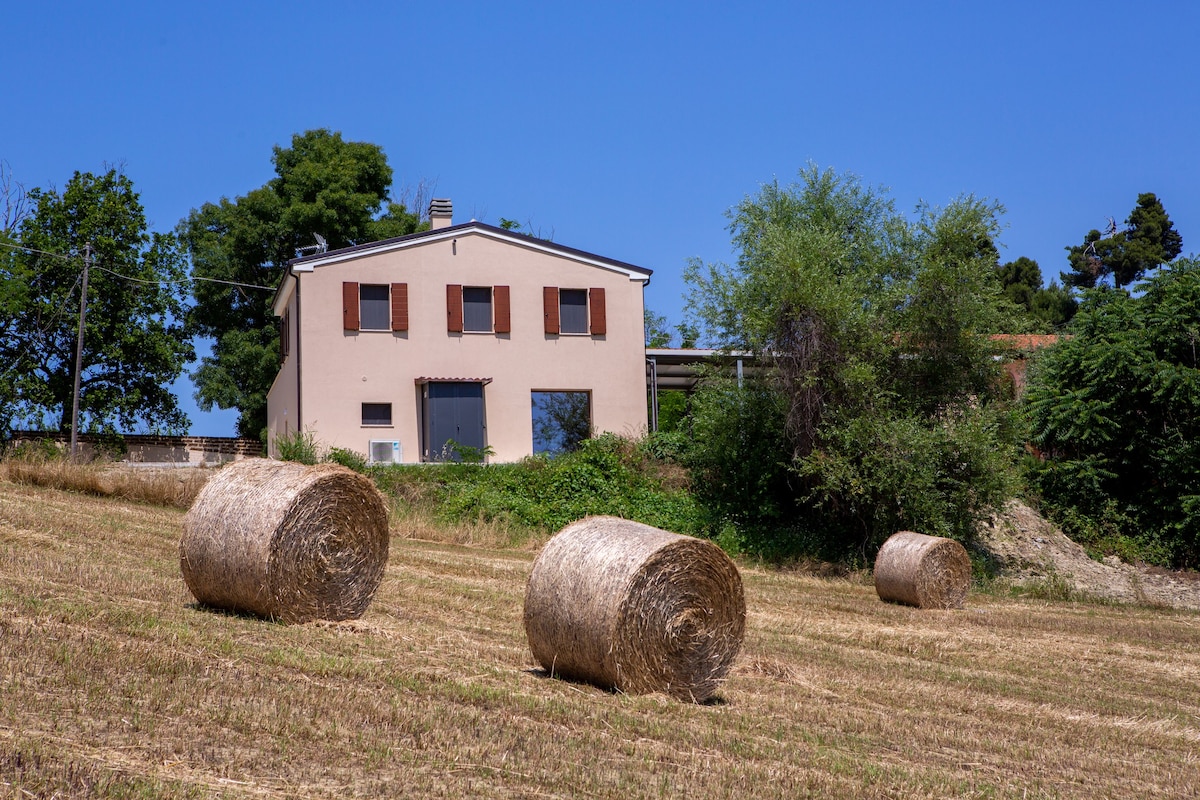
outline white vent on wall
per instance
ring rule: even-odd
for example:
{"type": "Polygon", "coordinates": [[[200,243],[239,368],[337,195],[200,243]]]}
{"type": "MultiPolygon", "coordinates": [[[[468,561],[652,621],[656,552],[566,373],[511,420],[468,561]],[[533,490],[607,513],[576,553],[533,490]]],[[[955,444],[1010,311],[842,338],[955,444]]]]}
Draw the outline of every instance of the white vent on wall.
{"type": "Polygon", "coordinates": [[[373,464],[399,464],[402,459],[402,449],[399,440],[371,440],[369,444],[369,461],[373,464]]]}

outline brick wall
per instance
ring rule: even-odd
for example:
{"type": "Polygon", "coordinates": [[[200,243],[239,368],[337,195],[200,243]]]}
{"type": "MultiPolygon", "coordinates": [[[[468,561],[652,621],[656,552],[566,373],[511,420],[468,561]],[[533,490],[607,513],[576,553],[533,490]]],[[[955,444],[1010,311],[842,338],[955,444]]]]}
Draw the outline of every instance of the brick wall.
{"type": "MultiPolygon", "coordinates": [[[[261,442],[252,438],[137,435],[104,436],[93,434],[81,434],[78,439],[83,457],[110,455],[129,462],[189,465],[210,465],[264,455],[261,442]],[[123,452],[113,453],[114,448],[119,450],[123,445],[123,452]]],[[[67,434],[26,431],[13,431],[12,436],[13,445],[25,441],[34,442],[50,440],[61,450],[69,449],[70,438],[67,434]]]]}

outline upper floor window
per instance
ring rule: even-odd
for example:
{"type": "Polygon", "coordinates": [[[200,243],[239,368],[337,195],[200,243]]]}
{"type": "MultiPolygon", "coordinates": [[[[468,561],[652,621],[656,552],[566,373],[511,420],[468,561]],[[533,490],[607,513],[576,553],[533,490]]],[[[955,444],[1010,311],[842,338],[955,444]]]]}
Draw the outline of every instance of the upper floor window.
{"type": "Polygon", "coordinates": [[[511,329],[510,294],[508,286],[477,287],[457,285],[447,285],[447,308],[448,332],[458,332],[509,333],[511,329]]]}
{"type": "Polygon", "coordinates": [[[606,311],[605,292],[604,288],[575,289],[552,287],[544,287],[543,291],[545,330],[546,334],[590,334],[594,336],[606,335],[606,311]]]}
{"type": "Polygon", "coordinates": [[[559,300],[560,333],[579,334],[588,334],[589,328],[587,294],[586,290],[580,289],[559,289],[559,300]]]}
{"type": "Polygon", "coordinates": [[[343,326],[345,330],[384,331],[408,331],[408,292],[406,283],[376,284],[361,284],[357,282],[343,282],[343,326]]]}
{"type": "Polygon", "coordinates": [[[388,285],[376,285],[360,284],[360,330],[391,330],[390,288],[388,285]]]}
{"type": "Polygon", "coordinates": [[[470,332],[492,332],[493,326],[492,287],[463,287],[462,293],[463,311],[463,330],[470,332]]]}

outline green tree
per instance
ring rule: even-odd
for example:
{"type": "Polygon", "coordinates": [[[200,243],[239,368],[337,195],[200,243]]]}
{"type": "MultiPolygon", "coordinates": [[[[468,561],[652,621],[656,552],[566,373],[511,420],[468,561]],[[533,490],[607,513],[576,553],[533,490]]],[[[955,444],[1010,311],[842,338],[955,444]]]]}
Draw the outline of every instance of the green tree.
{"type": "Polygon", "coordinates": [[[1104,234],[1094,229],[1088,232],[1082,244],[1067,248],[1071,271],[1064,276],[1068,284],[1078,288],[1091,288],[1110,276],[1114,287],[1122,287],[1142,279],[1147,272],[1173,260],[1182,252],[1182,238],[1175,229],[1160,200],[1152,193],[1143,193],[1138,196],[1137,204],[1126,220],[1127,229],[1119,231],[1114,222],[1104,234]]]}
{"type": "Polygon", "coordinates": [[[1073,318],[1078,309],[1079,303],[1069,288],[1052,281],[1048,287],[1039,290],[1034,293],[1029,309],[1031,315],[1045,327],[1054,330],[1062,328],[1073,318]]]}
{"type": "Polygon", "coordinates": [[[697,347],[700,334],[699,329],[693,324],[686,322],[680,323],[672,327],[666,316],[657,314],[647,308],[644,312],[644,334],[645,346],[649,348],[671,348],[677,341],[680,348],[689,349],[697,347]]]}
{"type": "Polygon", "coordinates": [[[330,249],[407,234],[424,227],[419,216],[388,197],[393,173],[380,146],[343,140],[340,134],[320,128],[293,136],[290,148],[274,147],[275,179],[237,199],[204,204],[181,222],[178,230],[190,254],[194,276],[226,282],[198,282],[195,288],[195,304],[187,320],[191,334],[213,340],[212,351],[192,374],[200,408],[238,408],[238,434],[257,437],[266,426],[266,397],[278,367],[278,332],[271,310],[272,292],[248,287],[276,285],[299,248],[312,245],[320,234],[330,249]]]}
{"type": "Polygon", "coordinates": [[[1193,257],[1179,260],[1145,280],[1138,295],[1103,287],[1086,291],[1070,335],[1048,352],[1032,373],[1025,398],[1034,442],[1046,457],[1030,473],[1050,509],[1070,527],[1072,534],[1103,549],[1115,549],[1132,540],[1139,556],[1168,560],[1178,566],[1200,567],[1200,262],[1193,257]]]}
{"type": "MultiPolygon", "coordinates": [[[[1023,256],[996,268],[1004,297],[1013,305],[1031,318],[1033,327],[1043,330],[1052,330],[1060,327],[1070,320],[1079,305],[1070,290],[1053,281],[1048,287],[1043,288],[1041,268],[1035,260],[1023,256]]],[[[1024,332],[1019,329],[1009,332],[1024,332]]]]}
{"type": "Polygon", "coordinates": [[[739,255],[736,266],[691,264],[687,274],[691,287],[689,308],[722,349],[753,352],[756,363],[741,387],[722,379],[705,381],[694,401],[695,434],[692,461],[707,479],[697,484],[707,501],[770,550],[787,550],[812,544],[872,548],[901,526],[966,539],[974,521],[1005,494],[1007,470],[997,454],[1005,452],[1006,412],[994,401],[998,385],[986,335],[1009,324],[1000,311],[995,244],[1002,207],[967,195],[942,209],[922,206],[912,222],[897,212],[888,197],[853,178],[809,167],[795,186],[766,185],[731,212],[733,240],[739,255]],[[732,428],[742,424],[748,414],[766,424],[745,429],[762,433],[745,438],[732,428]],[[728,490],[750,498],[736,520],[732,511],[738,501],[728,490]]]}
{"type": "Polygon", "coordinates": [[[668,326],[667,316],[655,314],[650,308],[644,308],[644,343],[647,348],[665,348],[670,346],[672,339],[672,334],[668,326]]]}
{"type": "Polygon", "coordinates": [[[13,180],[12,174],[6,162],[0,161],[0,447],[6,440],[16,408],[17,399],[13,377],[17,368],[16,359],[19,352],[10,348],[16,341],[16,328],[21,310],[25,307],[29,284],[18,256],[17,236],[20,224],[28,214],[27,196],[23,186],[13,180]]]}
{"type": "Polygon", "coordinates": [[[11,252],[2,263],[7,290],[0,299],[5,314],[0,324],[0,362],[6,369],[2,377],[12,416],[32,424],[46,424],[66,432],[70,427],[84,246],[90,242],[94,256],[87,287],[87,309],[80,380],[80,430],[112,431],[141,428],[172,433],[185,433],[189,423],[169,388],[194,352],[181,324],[185,311],[185,260],[174,235],[148,232],[144,212],[130,178],[111,168],[106,174],[76,173],[62,191],[35,189],[27,194],[31,210],[18,224],[15,238],[23,249],[11,252]]]}
{"type": "Polygon", "coordinates": [[[1004,294],[1012,303],[1031,311],[1034,295],[1042,288],[1042,275],[1040,267],[1035,260],[1022,256],[998,267],[998,277],[1004,294]]]}

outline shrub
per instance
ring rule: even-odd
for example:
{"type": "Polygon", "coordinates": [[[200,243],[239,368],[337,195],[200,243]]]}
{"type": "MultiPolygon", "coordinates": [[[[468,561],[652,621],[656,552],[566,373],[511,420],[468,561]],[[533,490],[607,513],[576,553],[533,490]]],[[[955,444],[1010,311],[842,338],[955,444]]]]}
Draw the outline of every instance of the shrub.
{"type": "Polygon", "coordinates": [[[643,453],[638,444],[611,434],[582,441],[576,452],[533,456],[518,463],[489,465],[458,463],[383,467],[372,471],[380,489],[404,500],[429,504],[437,517],[446,522],[500,521],[545,533],[553,533],[567,524],[588,515],[612,514],[679,533],[700,534],[706,531],[702,510],[691,494],[677,485],[678,466],[666,471],[670,481],[662,475],[664,471],[643,453]]]}
{"type": "Polygon", "coordinates": [[[368,469],[368,463],[365,455],[348,449],[335,447],[330,449],[324,460],[328,462],[339,464],[360,473],[366,473],[368,469]]]}
{"type": "Polygon", "coordinates": [[[277,436],[276,445],[280,460],[297,462],[302,464],[313,465],[319,462],[319,450],[315,435],[311,430],[298,430],[294,432],[277,436]]]}

